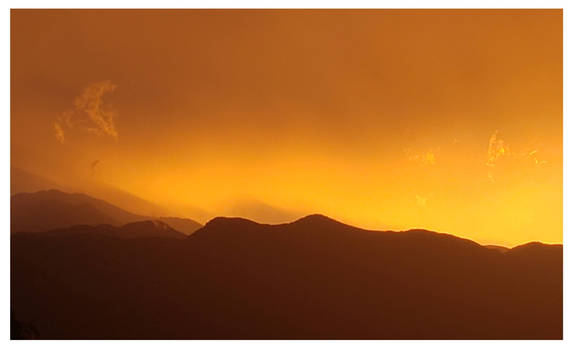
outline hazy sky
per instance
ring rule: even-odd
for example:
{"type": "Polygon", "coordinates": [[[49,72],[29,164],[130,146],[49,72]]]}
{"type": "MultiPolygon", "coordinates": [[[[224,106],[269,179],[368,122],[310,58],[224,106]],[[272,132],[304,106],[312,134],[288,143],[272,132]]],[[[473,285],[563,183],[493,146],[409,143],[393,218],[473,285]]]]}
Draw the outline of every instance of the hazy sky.
{"type": "Polygon", "coordinates": [[[551,243],[562,243],[562,14],[561,10],[532,11],[225,11],[196,10],[158,11],[46,11],[18,10],[11,13],[11,81],[12,165],[63,182],[79,182],[93,177],[184,215],[197,207],[215,215],[240,215],[270,222],[278,221],[276,211],[296,216],[319,212],[357,226],[378,229],[405,229],[418,227],[455,234],[483,243],[513,245],[535,240],[551,243]]]}

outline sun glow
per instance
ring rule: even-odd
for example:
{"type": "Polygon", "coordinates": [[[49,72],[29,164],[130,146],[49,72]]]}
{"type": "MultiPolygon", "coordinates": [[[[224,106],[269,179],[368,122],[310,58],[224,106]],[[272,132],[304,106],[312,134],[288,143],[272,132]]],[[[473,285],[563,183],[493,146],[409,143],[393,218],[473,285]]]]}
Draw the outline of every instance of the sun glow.
{"type": "Polygon", "coordinates": [[[275,11],[263,17],[261,11],[217,11],[208,16],[201,11],[182,11],[176,16],[138,16],[136,11],[123,11],[121,17],[107,11],[12,12],[12,129],[12,165],[79,188],[99,181],[165,207],[170,213],[205,221],[220,215],[242,216],[263,222],[285,222],[316,212],[364,228],[404,230],[416,227],[450,233],[484,243],[512,246],[534,240],[550,243],[562,243],[562,11],[390,11],[275,11]],[[79,48],[74,42],[90,43],[79,48]]]}

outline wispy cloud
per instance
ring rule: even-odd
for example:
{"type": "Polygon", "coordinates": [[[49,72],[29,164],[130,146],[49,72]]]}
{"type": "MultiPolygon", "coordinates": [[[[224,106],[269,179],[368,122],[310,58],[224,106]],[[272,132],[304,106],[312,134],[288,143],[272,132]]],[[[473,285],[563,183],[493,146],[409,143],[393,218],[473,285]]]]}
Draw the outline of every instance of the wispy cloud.
{"type": "Polygon", "coordinates": [[[487,154],[487,158],[486,165],[490,168],[487,173],[487,177],[491,182],[495,182],[494,169],[497,163],[502,157],[511,155],[510,149],[503,139],[498,136],[498,130],[495,130],[491,136],[489,140],[487,154]]]}
{"type": "Polygon", "coordinates": [[[429,199],[423,196],[421,196],[417,194],[415,195],[416,199],[417,206],[421,207],[425,207],[427,204],[428,200],[429,199]]]}
{"type": "Polygon", "coordinates": [[[96,175],[98,165],[101,163],[100,160],[95,160],[91,163],[92,177],[95,177],[96,175]]]}
{"type": "Polygon", "coordinates": [[[495,180],[494,171],[497,163],[504,157],[508,157],[516,161],[526,162],[525,161],[531,162],[537,166],[545,165],[548,161],[542,160],[538,149],[534,149],[530,148],[529,151],[520,151],[522,152],[512,151],[508,144],[498,135],[497,129],[491,136],[489,140],[486,165],[489,169],[487,175],[490,181],[494,182],[495,180]]]}
{"type": "Polygon", "coordinates": [[[405,149],[404,153],[405,152],[407,156],[409,161],[416,162],[423,165],[435,165],[436,163],[436,156],[434,151],[433,150],[429,150],[421,153],[415,153],[410,149],[405,149]]]}
{"type": "Polygon", "coordinates": [[[62,143],[66,142],[68,133],[76,129],[83,130],[99,136],[108,136],[117,140],[119,136],[115,121],[118,115],[114,109],[105,105],[104,100],[105,95],[113,92],[118,87],[110,81],[103,81],[88,85],[80,96],[76,97],[74,103],[74,108],[62,113],[53,124],[54,133],[57,140],[62,143]]]}
{"type": "Polygon", "coordinates": [[[510,154],[510,149],[500,137],[498,137],[498,132],[497,130],[490,136],[487,154],[487,160],[486,165],[491,167],[495,167],[497,161],[502,157],[510,154]]]}
{"type": "Polygon", "coordinates": [[[536,166],[540,166],[545,164],[548,162],[539,158],[541,157],[538,154],[538,150],[536,149],[534,150],[533,150],[526,155],[526,159],[527,158],[532,161],[536,166]]]}
{"type": "Polygon", "coordinates": [[[56,138],[60,143],[64,143],[65,141],[65,135],[63,127],[58,120],[53,123],[54,133],[56,138]]]}

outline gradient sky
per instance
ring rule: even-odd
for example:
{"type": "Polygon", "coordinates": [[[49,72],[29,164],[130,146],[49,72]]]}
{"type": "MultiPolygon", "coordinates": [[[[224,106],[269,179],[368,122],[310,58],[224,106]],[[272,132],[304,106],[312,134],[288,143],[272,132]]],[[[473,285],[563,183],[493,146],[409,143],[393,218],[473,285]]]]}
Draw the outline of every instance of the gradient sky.
{"type": "Polygon", "coordinates": [[[104,182],[171,209],[171,213],[206,220],[215,215],[237,215],[272,223],[318,212],[357,226],[375,229],[407,229],[417,227],[454,234],[487,244],[515,245],[535,240],[550,243],[562,243],[562,11],[516,10],[417,11],[413,10],[328,11],[100,10],[12,10],[11,15],[11,125],[12,165],[65,183],[104,182]]]}

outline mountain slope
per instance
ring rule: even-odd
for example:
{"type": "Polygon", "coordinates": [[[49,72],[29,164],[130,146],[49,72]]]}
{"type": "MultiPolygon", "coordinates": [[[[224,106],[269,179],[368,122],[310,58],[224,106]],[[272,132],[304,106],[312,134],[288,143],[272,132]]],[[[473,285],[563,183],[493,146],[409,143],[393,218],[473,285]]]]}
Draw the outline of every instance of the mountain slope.
{"type": "Polygon", "coordinates": [[[168,210],[156,204],[143,199],[135,195],[93,178],[88,179],[71,184],[61,179],[58,181],[54,181],[34,173],[12,166],[11,169],[11,195],[21,193],[31,193],[41,191],[53,190],[54,189],[71,193],[83,193],[92,197],[96,197],[123,208],[131,212],[150,217],[159,217],[167,215],[168,210]]]}
{"type": "Polygon", "coordinates": [[[11,187],[10,191],[11,195],[18,193],[27,192],[34,192],[56,188],[65,189],[64,187],[51,180],[35,174],[31,173],[19,168],[11,166],[11,171],[10,177],[11,183],[11,187]]]}
{"type": "Polygon", "coordinates": [[[120,226],[115,226],[107,224],[91,225],[76,225],[64,228],[55,229],[50,231],[33,233],[29,232],[18,232],[17,235],[26,235],[30,236],[41,235],[54,238],[59,238],[73,236],[103,236],[115,238],[129,239],[138,238],[157,238],[184,239],[188,237],[187,235],[175,230],[163,221],[153,220],[133,222],[120,226]]]}
{"type": "Polygon", "coordinates": [[[93,198],[84,194],[74,193],[67,193],[56,190],[48,190],[32,193],[21,193],[11,196],[11,232],[34,232],[47,231],[75,225],[94,225],[105,224],[118,226],[133,222],[151,220],[162,220],[178,231],[188,234],[192,233],[202,226],[198,223],[189,219],[165,217],[156,218],[138,215],[134,214],[101,200],[93,198]]]}
{"type": "Polygon", "coordinates": [[[16,317],[24,322],[33,320],[41,338],[62,339],[562,339],[562,247],[533,243],[503,252],[449,235],[420,230],[401,232],[368,231],[342,224],[320,215],[313,215],[288,224],[264,225],[240,218],[216,218],[185,240],[119,239],[106,234],[71,235],[20,234],[11,238],[12,304],[16,317]]]}

